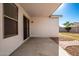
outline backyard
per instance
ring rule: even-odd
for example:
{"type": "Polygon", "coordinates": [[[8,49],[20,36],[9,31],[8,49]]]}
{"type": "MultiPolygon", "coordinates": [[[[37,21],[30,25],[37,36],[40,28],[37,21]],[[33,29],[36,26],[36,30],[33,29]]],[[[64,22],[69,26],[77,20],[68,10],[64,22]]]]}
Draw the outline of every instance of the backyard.
{"type": "Polygon", "coordinates": [[[67,41],[70,40],[71,42],[72,40],[79,40],[79,33],[61,32],[59,33],[60,38],[63,38],[59,40],[64,40],[67,41]],[[64,39],[63,39],[64,38],[64,39]]]}
{"type": "Polygon", "coordinates": [[[59,45],[64,49],[71,55],[75,56],[79,56],[79,33],[75,33],[65,32],[60,32],[59,35],[59,45]]]}
{"type": "Polygon", "coordinates": [[[78,14],[79,15],[78,11],[76,10],[79,10],[79,4],[64,4],[61,9],[60,7],[55,13],[55,14],[64,15],[60,18],[59,23],[59,46],[63,48],[65,51],[66,49],[66,52],[70,53],[68,55],[72,56],[71,55],[75,56],[79,56],[79,18],[78,14]],[[64,10],[64,11],[63,12],[63,10],[64,10]],[[77,17],[77,16],[78,16],[78,17],[77,17]]]}

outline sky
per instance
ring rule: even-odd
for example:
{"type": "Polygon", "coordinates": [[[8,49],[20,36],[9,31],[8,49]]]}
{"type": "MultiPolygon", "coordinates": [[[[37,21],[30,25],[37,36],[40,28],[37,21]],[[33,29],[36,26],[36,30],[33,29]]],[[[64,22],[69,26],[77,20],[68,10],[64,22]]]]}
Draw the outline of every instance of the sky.
{"type": "Polygon", "coordinates": [[[75,22],[79,22],[79,3],[63,3],[65,4],[61,4],[59,8],[52,14],[55,15],[61,15],[63,16],[59,18],[59,26],[63,27],[63,24],[67,21],[69,21],[71,23],[75,22]]]}

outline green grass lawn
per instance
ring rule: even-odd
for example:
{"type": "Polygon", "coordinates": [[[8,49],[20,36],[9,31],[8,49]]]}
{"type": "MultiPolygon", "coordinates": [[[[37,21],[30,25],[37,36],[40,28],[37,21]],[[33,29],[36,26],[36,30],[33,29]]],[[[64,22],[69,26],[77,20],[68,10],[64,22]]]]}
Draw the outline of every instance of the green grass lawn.
{"type": "Polygon", "coordinates": [[[79,40],[79,34],[78,33],[74,33],[64,32],[60,32],[59,35],[62,36],[73,39],[74,40],[79,40]]]}

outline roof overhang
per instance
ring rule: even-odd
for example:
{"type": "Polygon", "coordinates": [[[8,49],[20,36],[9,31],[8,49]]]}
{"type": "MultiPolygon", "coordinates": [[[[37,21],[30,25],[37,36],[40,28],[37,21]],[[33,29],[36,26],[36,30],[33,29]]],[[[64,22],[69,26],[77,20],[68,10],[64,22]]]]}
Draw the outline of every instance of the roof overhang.
{"type": "Polygon", "coordinates": [[[40,16],[38,17],[43,16],[48,16],[55,12],[57,8],[62,4],[60,3],[20,3],[20,4],[24,9],[30,16],[40,16]]]}

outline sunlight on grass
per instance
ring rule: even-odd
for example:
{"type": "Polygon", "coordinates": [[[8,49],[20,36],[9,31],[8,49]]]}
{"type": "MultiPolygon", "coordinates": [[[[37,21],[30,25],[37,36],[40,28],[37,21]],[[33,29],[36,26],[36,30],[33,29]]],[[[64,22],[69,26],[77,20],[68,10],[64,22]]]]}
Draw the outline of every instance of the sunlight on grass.
{"type": "Polygon", "coordinates": [[[64,32],[60,32],[59,35],[71,38],[75,40],[79,40],[79,34],[78,33],[74,33],[64,32]]]}

